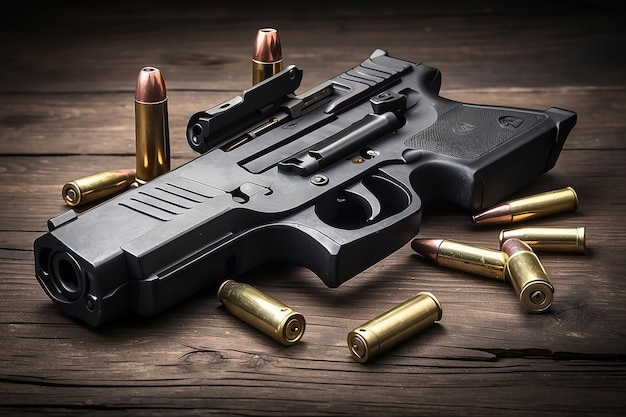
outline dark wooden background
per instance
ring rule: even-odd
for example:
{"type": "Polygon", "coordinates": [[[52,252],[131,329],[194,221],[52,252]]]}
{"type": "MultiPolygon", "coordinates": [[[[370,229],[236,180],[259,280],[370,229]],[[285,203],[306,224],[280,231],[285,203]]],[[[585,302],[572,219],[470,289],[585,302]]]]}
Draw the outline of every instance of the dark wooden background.
{"type": "MultiPolygon", "coordinates": [[[[626,405],[626,247],[625,122],[626,66],[625,8],[609,1],[535,2],[347,2],[176,2],[66,2],[24,1],[0,11],[0,414],[176,415],[217,414],[258,415],[619,415],[626,405]],[[246,325],[219,306],[212,288],[152,318],[129,318],[96,331],[63,315],[45,295],[34,277],[33,241],[46,231],[46,220],[67,210],[59,192],[66,181],[104,170],[134,166],[134,90],[138,69],[149,64],[160,68],[168,85],[172,163],[175,167],[197,156],[186,144],[184,129],[190,115],[231,98],[250,86],[252,45],[257,29],[268,26],[279,29],[286,65],[295,64],[305,71],[301,92],[363,61],[376,48],[385,48],[393,56],[438,67],[443,73],[442,96],[460,101],[540,109],[557,106],[578,112],[578,121],[555,168],[515,196],[573,186],[580,196],[580,210],[536,221],[533,225],[586,226],[588,254],[541,254],[556,291],[551,311],[538,315],[526,315],[509,285],[427,265],[414,257],[408,245],[337,289],[327,289],[311,271],[295,266],[270,264],[240,277],[297,309],[308,319],[303,342],[286,348],[246,325]],[[351,359],[345,337],[353,328],[421,291],[432,291],[444,306],[441,322],[364,366],[351,359]]],[[[426,208],[421,237],[444,237],[496,248],[498,229],[474,230],[468,213],[454,207],[441,206],[426,208]]]]}

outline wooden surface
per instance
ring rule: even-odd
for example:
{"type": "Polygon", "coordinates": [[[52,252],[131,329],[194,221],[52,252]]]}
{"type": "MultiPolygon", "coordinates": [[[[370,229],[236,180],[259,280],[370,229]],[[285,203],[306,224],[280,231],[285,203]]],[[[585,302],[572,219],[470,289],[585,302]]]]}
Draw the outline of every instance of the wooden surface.
{"type": "MultiPolygon", "coordinates": [[[[170,7],[154,2],[104,2],[99,6],[78,6],[73,3],[24,2],[0,14],[0,337],[0,414],[170,415],[223,414],[250,415],[619,415],[626,405],[626,254],[625,117],[626,74],[624,8],[607,1],[516,4],[447,2],[417,6],[393,3],[355,7],[317,3],[306,6],[232,2],[195,2],[170,7]],[[512,288],[506,284],[428,265],[416,258],[407,246],[336,289],[327,289],[312,272],[297,266],[271,264],[239,277],[299,310],[308,320],[302,343],[286,348],[231,316],[217,301],[211,288],[153,318],[128,318],[97,331],[62,314],[42,291],[34,276],[33,241],[46,231],[46,220],[67,210],[59,193],[64,182],[99,171],[134,166],[134,88],[138,69],[149,64],[161,68],[168,88],[172,161],[175,167],[197,156],[186,144],[184,129],[190,115],[236,96],[251,85],[251,44],[258,28],[267,26],[279,28],[286,62],[304,69],[303,91],[362,62],[376,48],[386,49],[393,56],[434,66],[443,72],[442,96],[459,101],[539,109],[556,106],[576,111],[579,117],[555,168],[517,195],[573,186],[580,196],[579,210],[537,221],[533,225],[586,226],[588,254],[541,254],[541,259],[555,287],[555,301],[547,314],[529,315],[523,311],[512,288]],[[441,322],[363,366],[350,357],[345,338],[351,329],[424,290],[434,293],[444,308],[441,322]]],[[[498,229],[473,229],[468,213],[454,207],[439,206],[426,209],[420,237],[445,237],[497,248],[498,229]]]]}

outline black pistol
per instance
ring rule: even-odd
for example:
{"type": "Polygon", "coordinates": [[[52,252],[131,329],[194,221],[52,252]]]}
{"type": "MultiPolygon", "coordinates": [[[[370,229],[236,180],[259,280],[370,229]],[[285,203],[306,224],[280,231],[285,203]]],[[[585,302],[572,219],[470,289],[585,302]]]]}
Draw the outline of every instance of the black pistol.
{"type": "Polygon", "coordinates": [[[73,209],[48,221],[49,232],[34,241],[36,277],[47,294],[66,313],[96,327],[129,313],[152,315],[209,286],[217,284],[270,260],[299,264],[315,272],[328,287],[336,287],[405,245],[419,233],[423,203],[439,198],[473,211],[490,207],[554,167],[569,132],[576,124],[576,113],[554,107],[541,111],[461,103],[440,97],[441,73],[435,68],[390,57],[384,50],[377,50],[361,64],[301,94],[296,94],[303,72],[293,65],[257,84],[231,100],[191,116],[187,130],[188,144],[202,155],[181,166],[78,215],[73,209]]]}

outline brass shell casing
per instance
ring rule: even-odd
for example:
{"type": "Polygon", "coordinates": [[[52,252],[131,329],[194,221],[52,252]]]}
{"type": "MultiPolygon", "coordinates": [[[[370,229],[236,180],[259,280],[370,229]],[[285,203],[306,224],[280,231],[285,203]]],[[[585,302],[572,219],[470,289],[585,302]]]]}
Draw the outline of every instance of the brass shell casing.
{"type": "Polygon", "coordinates": [[[529,312],[534,313],[540,313],[545,311],[551,306],[553,299],[554,289],[544,268],[537,256],[528,245],[518,239],[509,239],[503,245],[503,250],[505,250],[508,256],[508,261],[506,267],[507,278],[508,278],[515,290],[523,307],[529,312]]]}
{"type": "Polygon", "coordinates": [[[535,251],[566,252],[586,253],[585,232],[585,227],[530,227],[526,228],[503,230],[501,231],[499,237],[500,247],[507,239],[516,238],[526,243],[535,251]]]}
{"type": "Polygon", "coordinates": [[[263,62],[257,61],[253,59],[252,62],[253,84],[256,84],[274,75],[283,70],[284,63],[282,59],[277,62],[263,62]]]}
{"type": "Polygon", "coordinates": [[[472,222],[476,225],[500,225],[514,223],[554,214],[576,210],[579,203],[577,195],[574,189],[570,187],[560,189],[529,196],[509,201],[483,211],[472,216],[472,222]]]}
{"type": "Polygon", "coordinates": [[[414,297],[380,315],[356,328],[347,335],[347,343],[352,356],[356,361],[364,363],[415,334],[427,328],[442,318],[442,308],[435,296],[428,292],[420,292],[414,297]]]}
{"type": "Polygon", "coordinates": [[[149,181],[170,170],[170,152],[167,99],[154,103],[147,103],[135,101],[136,143],[136,181],[141,185],[149,181]]]}
{"type": "Polygon", "coordinates": [[[529,219],[565,212],[576,210],[579,203],[577,195],[575,191],[571,186],[556,190],[542,193],[514,200],[508,202],[512,216],[512,222],[524,221],[529,219]]]}
{"type": "Polygon", "coordinates": [[[66,204],[72,207],[85,204],[109,197],[125,190],[135,181],[135,169],[122,169],[102,172],[77,179],[65,184],[62,189],[62,195],[66,204]]]}
{"type": "Polygon", "coordinates": [[[303,316],[288,306],[248,284],[227,280],[220,285],[217,294],[218,300],[225,306],[227,310],[240,319],[286,346],[293,345],[301,339],[304,333],[306,324],[303,316]]]}
{"type": "Polygon", "coordinates": [[[507,260],[507,255],[503,251],[478,247],[445,239],[438,248],[436,261],[438,265],[486,277],[505,281],[505,267],[507,260]]]}

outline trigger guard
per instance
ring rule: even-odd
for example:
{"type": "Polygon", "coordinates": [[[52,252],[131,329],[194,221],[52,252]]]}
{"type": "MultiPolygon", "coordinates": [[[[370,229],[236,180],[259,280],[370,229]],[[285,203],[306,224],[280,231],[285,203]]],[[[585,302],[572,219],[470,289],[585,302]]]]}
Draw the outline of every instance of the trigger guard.
{"type": "Polygon", "coordinates": [[[319,201],[315,206],[316,215],[325,223],[337,229],[354,230],[384,221],[386,219],[404,211],[410,206],[413,199],[411,191],[399,181],[383,171],[379,171],[347,187],[340,190],[335,194],[319,201]]]}
{"type": "MultiPolygon", "coordinates": [[[[279,240],[286,243],[282,248],[286,259],[306,267],[315,273],[328,287],[335,288],[377,262],[399,249],[416,236],[420,229],[422,205],[418,195],[401,186],[400,182],[384,173],[370,177],[371,183],[364,179],[362,186],[374,196],[378,195],[381,208],[380,214],[372,221],[357,227],[346,227],[341,223],[337,224],[328,222],[328,218],[320,217],[320,211],[313,206],[293,215],[281,222],[282,227],[289,230],[290,238],[279,240]],[[381,201],[380,195],[387,195],[389,200],[381,201]],[[381,189],[390,194],[381,194],[381,189]],[[394,207],[388,207],[391,200],[394,207]]],[[[362,193],[361,185],[351,188],[352,192],[361,191],[353,200],[359,199],[369,193],[362,193]]],[[[276,246],[270,245],[260,245],[268,248],[276,246]]]]}

